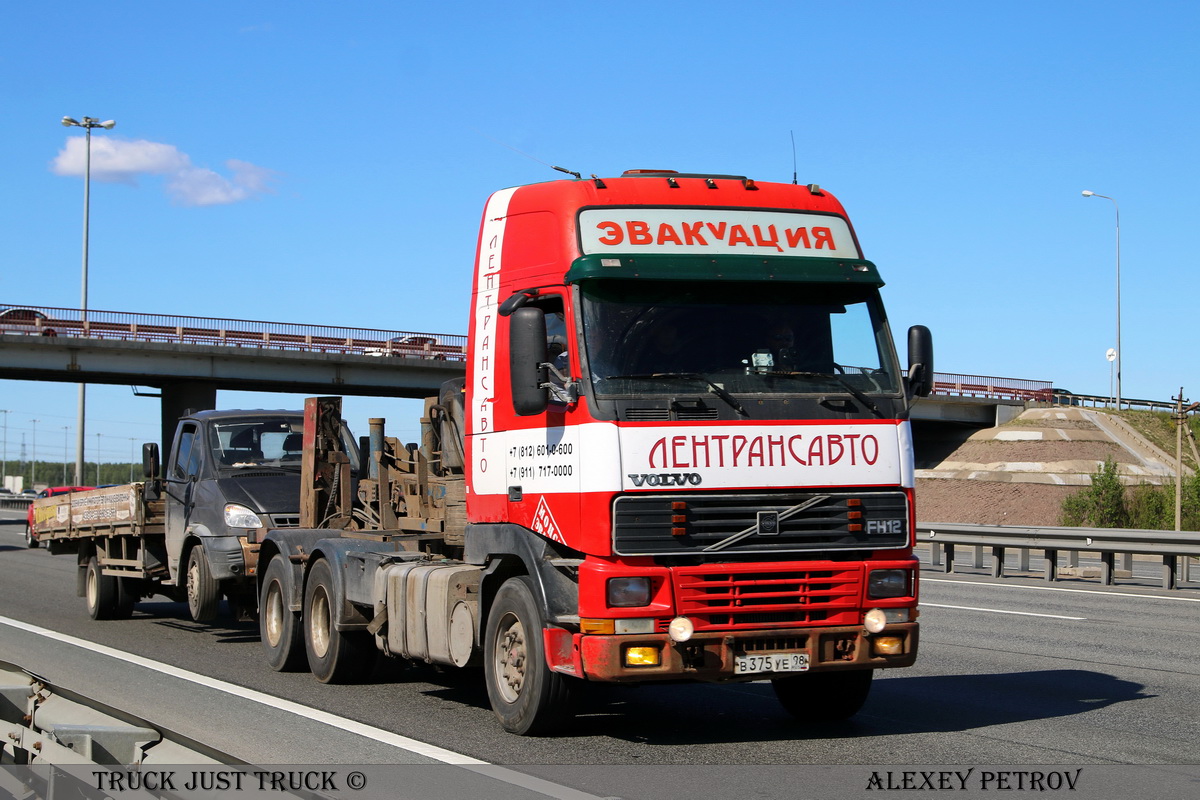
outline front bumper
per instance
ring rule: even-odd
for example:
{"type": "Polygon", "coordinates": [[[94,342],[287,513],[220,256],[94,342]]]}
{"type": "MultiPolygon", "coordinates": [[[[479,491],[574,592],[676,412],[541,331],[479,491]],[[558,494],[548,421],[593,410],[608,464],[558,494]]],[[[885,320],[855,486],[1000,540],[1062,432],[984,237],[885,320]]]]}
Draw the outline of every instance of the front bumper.
{"type": "Polygon", "coordinates": [[[890,668],[910,666],[915,662],[918,648],[918,622],[889,625],[880,634],[869,634],[860,626],[726,632],[697,632],[688,642],[676,643],[665,634],[619,635],[574,634],[572,643],[576,664],[551,666],[556,670],[585,677],[590,680],[610,682],[633,682],[690,680],[707,681],[761,680],[773,676],[771,672],[734,675],[735,656],[780,653],[807,653],[810,671],[890,668]],[[661,663],[653,666],[626,666],[625,653],[629,647],[658,647],[661,663]],[[873,652],[872,639],[897,636],[902,639],[900,652],[894,655],[880,655],[873,652]]]}

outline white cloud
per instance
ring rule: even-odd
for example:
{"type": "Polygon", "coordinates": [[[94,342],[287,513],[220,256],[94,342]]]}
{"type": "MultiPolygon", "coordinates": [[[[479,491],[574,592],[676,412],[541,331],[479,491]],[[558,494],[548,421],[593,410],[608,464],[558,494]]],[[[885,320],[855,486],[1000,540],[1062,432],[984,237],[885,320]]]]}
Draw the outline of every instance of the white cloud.
{"type": "MultiPolygon", "coordinates": [[[[141,140],[130,141],[107,136],[93,137],[91,147],[91,175],[95,180],[136,185],[141,176],[162,176],[166,178],[166,191],[175,203],[187,206],[223,205],[244,201],[272,191],[271,183],[277,174],[272,171],[240,160],[228,160],[225,165],[232,174],[229,178],[209,168],[195,166],[188,155],[171,145],[141,140]]],[[[84,172],[86,139],[82,136],[70,137],[51,165],[52,172],[66,176],[82,176],[84,172]]]]}

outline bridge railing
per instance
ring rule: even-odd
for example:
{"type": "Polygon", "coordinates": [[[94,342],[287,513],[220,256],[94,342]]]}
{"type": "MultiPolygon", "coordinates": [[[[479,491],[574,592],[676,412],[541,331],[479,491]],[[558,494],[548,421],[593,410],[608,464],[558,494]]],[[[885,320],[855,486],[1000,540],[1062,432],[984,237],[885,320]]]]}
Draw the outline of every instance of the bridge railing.
{"type": "Polygon", "coordinates": [[[86,314],[76,309],[0,304],[0,333],[227,346],[349,354],[383,357],[401,357],[457,361],[465,360],[466,336],[394,330],[337,327],[265,321],[161,315],[89,309],[86,314]]]}
{"type": "Polygon", "coordinates": [[[1054,395],[1052,383],[1044,381],[947,373],[935,373],[933,394],[938,395],[1005,399],[1025,401],[1052,402],[1054,395]]]}

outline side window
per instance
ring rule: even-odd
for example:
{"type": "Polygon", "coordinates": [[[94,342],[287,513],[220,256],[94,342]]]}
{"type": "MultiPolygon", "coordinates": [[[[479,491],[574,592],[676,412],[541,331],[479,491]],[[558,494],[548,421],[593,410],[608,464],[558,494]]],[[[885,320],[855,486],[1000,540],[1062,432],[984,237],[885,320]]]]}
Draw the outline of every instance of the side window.
{"type": "Polygon", "coordinates": [[[198,475],[204,454],[203,441],[202,437],[196,434],[185,467],[187,476],[190,477],[198,475]]]}
{"type": "Polygon", "coordinates": [[[570,352],[571,338],[567,329],[564,308],[561,297],[547,296],[536,303],[536,307],[545,314],[546,334],[546,354],[545,361],[553,367],[548,373],[548,381],[551,385],[551,400],[555,402],[570,402],[565,387],[571,377],[570,352]]]}
{"type": "Polygon", "coordinates": [[[171,471],[171,476],[176,479],[185,479],[190,473],[188,469],[193,453],[197,431],[196,424],[186,424],[181,432],[178,446],[175,454],[171,471]]]}

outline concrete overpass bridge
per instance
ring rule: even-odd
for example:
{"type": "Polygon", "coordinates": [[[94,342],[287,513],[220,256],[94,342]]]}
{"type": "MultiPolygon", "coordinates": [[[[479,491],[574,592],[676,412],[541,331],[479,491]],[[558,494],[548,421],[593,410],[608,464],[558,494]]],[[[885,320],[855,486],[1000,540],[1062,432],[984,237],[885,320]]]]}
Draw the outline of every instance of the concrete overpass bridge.
{"type": "MultiPolygon", "coordinates": [[[[434,392],[445,380],[465,373],[465,335],[306,325],[288,323],[127,313],[0,304],[0,378],[42,381],[156,387],[161,393],[162,441],[169,442],[177,419],[188,408],[212,408],[219,389],[274,392],[420,398],[434,392]]],[[[913,420],[919,422],[950,422],[987,428],[1017,416],[1028,402],[1053,402],[1050,382],[937,373],[934,394],[914,405],[913,420]]]]}

